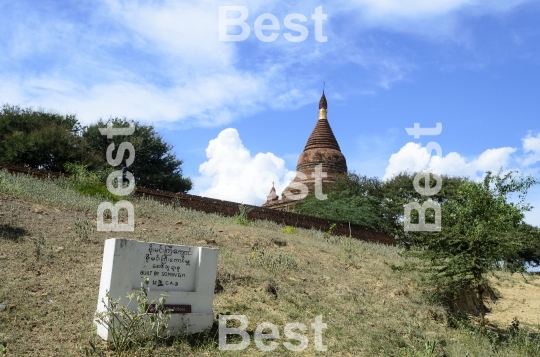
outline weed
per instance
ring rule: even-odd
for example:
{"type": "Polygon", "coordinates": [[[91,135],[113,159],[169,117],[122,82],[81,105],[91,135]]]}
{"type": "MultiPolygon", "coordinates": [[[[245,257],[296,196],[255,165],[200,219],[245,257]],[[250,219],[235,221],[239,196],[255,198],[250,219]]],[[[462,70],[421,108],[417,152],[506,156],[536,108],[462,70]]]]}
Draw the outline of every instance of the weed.
{"type": "Polygon", "coordinates": [[[0,175],[3,179],[3,185],[0,186],[0,192],[5,194],[12,195],[42,205],[53,205],[53,206],[81,211],[94,210],[103,201],[103,197],[85,196],[75,190],[73,183],[64,178],[60,178],[53,181],[52,179],[37,179],[33,177],[22,174],[9,174],[6,170],[1,170],[0,175]]]}
{"type": "Polygon", "coordinates": [[[359,251],[358,242],[350,237],[345,237],[347,238],[342,239],[341,243],[343,248],[341,252],[345,259],[352,262],[353,261],[359,256],[359,251]]]}
{"type": "Polygon", "coordinates": [[[199,240],[212,240],[216,238],[217,237],[217,233],[211,227],[207,228],[203,226],[197,225],[190,225],[189,228],[190,236],[195,238],[199,240]]]}
{"type": "Polygon", "coordinates": [[[35,238],[33,241],[35,249],[36,260],[38,260],[39,261],[41,257],[45,255],[46,247],[46,237],[42,236],[38,239],[39,238],[35,238]]]}
{"type": "Polygon", "coordinates": [[[283,228],[283,232],[287,234],[295,234],[296,232],[296,231],[295,227],[290,226],[286,226],[283,228]]]}
{"type": "Polygon", "coordinates": [[[519,327],[520,323],[516,316],[514,317],[511,323],[511,325],[509,329],[511,334],[511,335],[516,336],[519,331],[519,327]]]}
{"type": "Polygon", "coordinates": [[[336,223],[332,223],[329,228],[327,232],[324,232],[323,237],[326,242],[331,243],[336,243],[339,241],[339,237],[334,236],[333,233],[336,227],[336,223]]]}
{"type": "Polygon", "coordinates": [[[438,354],[437,354],[436,350],[437,346],[437,342],[432,340],[425,342],[425,348],[423,356],[428,357],[437,357],[438,354]]]}
{"type": "Polygon", "coordinates": [[[144,346],[149,342],[157,343],[170,337],[167,331],[168,322],[171,317],[171,312],[164,309],[165,299],[165,295],[162,294],[158,300],[148,301],[148,289],[149,279],[145,278],[141,285],[141,289],[128,295],[129,303],[126,305],[120,305],[120,299],[112,299],[107,291],[106,298],[109,302],[108,306],[103,300],[103,304],[107,306],[105,311],[97,313],[95,317],[97,322],[108,329],[111,339],[111,343],[116,353],[121,355],[131,348],[144,346]],[[137,302],[137,311],[133,311],[126,306],[134,300],[137,302]]]}
{"type": "Polygon", "coordinates": [[[169,204],[172,209],[175,210],[181,207],[182,207],[181,201],[179,197],[175,195],[169,204]]]}
{"type": "Polygon", "coordinates": [[[75,226],[75,233],[77,237],[81,240],[87,241],[90,240],[90,235],[94,232],[94,228],[92,224],[89,220],[83,220],[79,218],[77,218],[77,219],[74,226],[75,226]]]}
{"type": "Polygon", "coordinates": [[[7,356],[7,343],[4,339],[0,340],[0,356],[7,356]]]}
{"type": "Polygon", "coordinates": [[[322,240],[326,242],[327,243],[333,244],[337,244],[342,242],[342,237],[340,236],[336,236],[334,235],[334,231],[336,227],[336,223],[332,223],[327,231],[321,231],[314,228],[312,228],[309,232],[309,233],[314,239],[318,240],[322,240]]]}
{"type": "Polygon", "coordinates": [[[252,248],[252,252],[248,260],[249,264],[260,266],[265,268],[273,272],[280,270],[295,269],[298,267],[298,264],[293,257],[281,253],[277,255],[270,254],[266,254],[265,251],[257,246],[252,248]]]}
{"type": "Polygon", "coordinates": [[[235,217],[235,219],[238,224],[246,226],[250,224],[249,218],[248,217],[248,213],[253,209],[250,207],[248,207],[240,203],[239,208],[239,212],[235,217]]]}

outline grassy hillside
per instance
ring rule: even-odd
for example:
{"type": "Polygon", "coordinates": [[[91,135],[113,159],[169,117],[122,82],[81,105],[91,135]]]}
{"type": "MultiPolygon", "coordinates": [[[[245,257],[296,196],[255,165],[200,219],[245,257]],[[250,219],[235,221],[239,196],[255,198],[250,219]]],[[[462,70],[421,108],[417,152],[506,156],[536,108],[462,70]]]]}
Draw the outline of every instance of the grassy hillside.
{"type": "MultiPolygon", "coordinates": [[[[423,303],[421,277],[414,271],[394,271],[389,266],[405,264],[398,248],[360,242],[314,230],[295,229],[260,220],[243,226],[236,218],[226,218],[168,206],[150,200],[129,198],[135,205],[135,232],[113,234],[95,231],[97,206],[103,200],[98,197],[83,196],[63,181],[38,180],[25,176],[14,176],[2,171],[0,175],[0,305],[0,355],[27,356],[115,355],[113,349],[95,336],[92,321],[97,302],[104,240],[113,237],[177,244],[212,246],[219,249],[218,281],[213,314],[247,315],[251,334],[260,323],[268,321],[278,326],[283,337],[283,327],[289,322],[299,322],[309,326],[320,314],[328,327],[323,332],[323,343],[329,347],[327,353],[315,350],[312,329],[305,333],[309,340],[308,348],[302,352],[289,352],[281,343],[273,355],[391,356],[540,356],[540,343],[527,330],[538,323],[538,304],[532,297],[540,291],[538,277],[498,274],[501,296],[488,317],[494,324],[484,336],[470,326],[448,327],[444,309],[423,303]],[[514,313],[525,309],[530,313],[521,313],[519,328],[509,329],[514,313]],[[512,294],[517,288],[529,293],[512,294]]],[[[158,345],[139,346],[129,351],[128,355],[243,356],[263,355],[252,342],[248,349],[238,352],[219,352],[217,324],[207,333],[185,338],[172,338],[158,345]]]]}

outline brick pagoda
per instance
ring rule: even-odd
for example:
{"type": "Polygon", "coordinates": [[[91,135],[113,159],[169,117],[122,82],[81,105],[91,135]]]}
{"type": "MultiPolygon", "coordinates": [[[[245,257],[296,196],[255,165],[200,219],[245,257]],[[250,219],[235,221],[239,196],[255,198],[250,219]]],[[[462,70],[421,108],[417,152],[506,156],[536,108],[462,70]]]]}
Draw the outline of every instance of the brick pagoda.
{"type": "Polygon", "coordinates": [[[297,175],[288,187],[283,191],[281,200],[277,194],[273,186],[263,207],[281,210],[297,202],[286,197],[285,192],[289,191],[293,194],[299,194],[301,190],[290,187],[293,182],[299,182],[307,186],[309,194],[315,194],[315,180],[312,175],[317,165],[322,164],[322,172],[326,173],[327,177],[323,179],[323,190],[334,182],[336,176],[348,173],[347,170],[346,160],[333,133],[327,118],[327,102],[323,89],[323,93],[319,103],[319,118],[307,142],[303,151],[298,160],[296,171],[297,175]]]}

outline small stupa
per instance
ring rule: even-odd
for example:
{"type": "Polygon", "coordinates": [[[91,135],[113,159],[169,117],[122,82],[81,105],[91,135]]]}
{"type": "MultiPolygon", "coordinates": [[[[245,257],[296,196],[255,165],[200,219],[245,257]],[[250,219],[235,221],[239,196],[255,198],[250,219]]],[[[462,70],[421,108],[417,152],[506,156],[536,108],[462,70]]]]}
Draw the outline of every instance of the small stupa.
{"type": "Polygon", "coordinates": [[[277,195],[273,185],[266,202],[263,207],[282,210],[296,202],[296,200],[289,198],[288,192],[294,195],[297,195],[302,192],[294,182],[304,184],[308,189],[309,194],[315,194],[315,179],[313,175],[317,166],[321,165],[323,173],[327,174],[322,180],[322,191],[334,182],[336,176],[346,174],[347,170],[346,160],[340,149],[339,145],[330,126],[327,115],[328,109],[327,101],[323,88],[323,92],[319,104],[319,118],[306,144],[302,153],[299,157],[296,169],[297,173],[296,177],[283,192],[281,200],[277,195]]]}

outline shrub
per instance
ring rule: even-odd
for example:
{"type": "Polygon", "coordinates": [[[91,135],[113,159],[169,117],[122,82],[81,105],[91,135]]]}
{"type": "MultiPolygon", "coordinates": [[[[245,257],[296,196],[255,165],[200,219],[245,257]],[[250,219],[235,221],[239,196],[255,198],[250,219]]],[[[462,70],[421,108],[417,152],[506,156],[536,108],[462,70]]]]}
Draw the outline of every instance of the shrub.
{"type": "Polygon", "coordinates": [[[66,163],[64,166],[66,171],[71,175],[68,180],[68,181],[72,183],[75,190],[84,195],[91,196],[100,196],[107,200],[115,202],[122,200],[122,197],[112,194],[108,189],[104,183],[103,183],[108,175],[108,172],[102,171],[97,172],[89,171],[86,165],[71,163],[66,163]]]}
{"type": "Polygon", "coordinates": [[[249,225],[250,223],[248,216],[247,217],[248,214],[251,210],[251,208],[244,206],[246,205],[240,204],[239,207],[239,212],[235,217],[236,222],[241,225],[249,225]]]}
{"type": "Polygon", "coordinates": [[[165,298],[162,294],[158,301],[148,301],[148,289],[149,279],[147,277],[141,284],[141,289],[128,295],[129,303],[135,299],[137,302],[137,311],[133,311],[126,306],[120,305],[120,299],[112,299],[107,291],[106,297],[109,302],[105,311],[96,313],[96,321],[107,328],[112,338],[111,344],[118,355],[122,355],[126,351],[135,346],[142,346],[149,342],[156,343],[169,337],[167,332],[168,322],[171,317],[171,311],[164,311],[165,298]]]}

